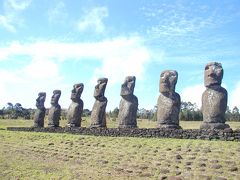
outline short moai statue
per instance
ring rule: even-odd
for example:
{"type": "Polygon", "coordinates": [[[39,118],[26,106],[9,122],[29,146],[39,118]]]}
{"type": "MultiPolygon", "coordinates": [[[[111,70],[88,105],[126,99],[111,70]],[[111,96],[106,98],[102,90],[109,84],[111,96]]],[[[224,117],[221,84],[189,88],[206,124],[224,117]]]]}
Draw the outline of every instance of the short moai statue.
{"type": "Polygon", "coordinates": [[[81,127],[81,120],[83,110],[83,106],[84,104],[81,98],[81,94],[82,94],[84,88],[84,84],[82,83],[78,83],[80,84],[75,84],[72,91],[71,96],[72,103],[70,105],[68,109],[67,116],[68,123],[67,124],[68,127],[81,127]]]}
{"type": "Polygon", "coordinates": [[[125,79],[124,83],[122,84],[120,96],[121,94],[122,98],[120,102],[119,109],[118,119],[119,123],[119,128],[137,128],[137,118],[138,102],[138,98],[133,94],[135,85],[136,77],[134,76],[127,76],[125,79]]]}
{"type": "Polygon", "coordinates": [[[158,99],[157,106],[157,126],[158,128],[171,129],[182,129],[179,125],[179,116],[181,104],[181,99],[179,94],[175,92],[175,87],[177,82],[178,76],[178,75],[177,71],[173,70],[166,70],[161,73],[160,78],[160,88],[159,86],[160,95],[158,99]]]}
{"type": "Polygon", "coordinates": [[[225,114],[227,107],[227,99],[228,97],[227,90],[221,86],[223,75],[223,69],[221,63],[215,62],[210,62],[205,66],[204,77],[204,84],[206,88],[206,89],[202,95],[202,104],[203,122],[200,127],[200,129],[226,129],[231,127],[225,123],[225,114]]]}
{"type": "Polygon", "coordinates": [[[105,112],[108,100],[107,99],[104,95],[106,87],[108,80],[107,78],[99,78],[95,87],[94,95],[95,99],[96,99],[92,109],[91,118],[91,123],[90,127],[106,127],[106,112],[105,112]]]}
{"type": "Polygon", "coordinates": [[[54,89],[53,94],[51,98],[51,106],[49,110],[48,119],[48,127],[59,127],[59,123],[61,114],[61,107],[58,102],[61,95],[61,90],[55,90],[54,89]]]}
{"type": "Polygon", "coordinates": [[[46,97],[46,93],[44,92],[39,92],[38,94],[38,98],[36,100],[36,104],[37,110],[35,111],[34,120],[34,127],[44,127],[44,121],[46,109],[45,110],[44,104],[46,97]]]}

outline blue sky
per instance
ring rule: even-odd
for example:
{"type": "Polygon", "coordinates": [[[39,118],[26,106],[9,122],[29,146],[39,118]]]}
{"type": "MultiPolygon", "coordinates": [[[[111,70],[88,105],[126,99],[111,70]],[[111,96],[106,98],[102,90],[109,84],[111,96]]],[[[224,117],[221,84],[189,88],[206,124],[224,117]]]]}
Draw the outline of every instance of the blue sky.
{"type": "Polygon", "coordinates": [[[82,96],[85,108],[91,109],[94,102],[93,94],[96,81],[99,77],[108,77],[109,81],[105,94],[108,99],[107,111],[119,106],[121,84],[127,75],[135,75],[137,80],[134,94],[139,98],[139,108],[153,109],[159,95],[159,79],[161,71],[168,69],[177,70],[179,75],[176,91],[180,94],[183,101],[196,102],[200,109],[201,103],[201,95],[205,88],[203,85],[204,69],[205,64],[212,61],[222,62],[224,70],[223,86],[228,90],[229,95],[228,104],[231,108],[236,105],[240,108],[240,17],[240,0],[204,0],[200,1],[184,0],[133,0],[129,1],[125,0],[118,1],[108,0],[73,0],[69,1],[51,0],[0,0],[0,32],[1,36],[0,45],[0,107],[4,106],[7,102],[20,103],[25,107],[34,107],[38,92],[42,91],[47,92],[46,107],[50,107],[50,98],[54,89],[62,89],[62,95],[59,102],[63,108],[67,108],[71,102],[70,95],[73,84],[83,82],[85,86],[82,96]]]}

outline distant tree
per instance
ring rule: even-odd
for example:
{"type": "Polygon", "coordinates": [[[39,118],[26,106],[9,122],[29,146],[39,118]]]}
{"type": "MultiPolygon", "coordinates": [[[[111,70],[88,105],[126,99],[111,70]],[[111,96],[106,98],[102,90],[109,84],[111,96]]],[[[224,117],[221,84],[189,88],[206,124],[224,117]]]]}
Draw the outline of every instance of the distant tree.
{"type": "Polygon", "coordinates": [[[231,121],[232,115],[231,111],[228,105],[225,113],[225,117],[226,121],[231,121]]]}
{"type": "Polygon", "coordinates": [[[231,119],[235,121],[240,121],[240,116],[239,109],[235,106],[232,111],[232,118],[231,119]]]}
{"type": "Polygon", "coordinates": [[[67,118],[67,109],[61,109],[61,120],[66,120],[67,118]]]}
{"type": "Polygon", "coordinates": [[[1,109],[0,112],[0,118],[3,119],[4,119],[4,109],[1,109]]]}
{"type": "Polygon", "coordinates": [[[152,121],[157,121],[157,105],[155,105],[153,109],[153,114],[152,121]]]}
{"type": "Polygon", "coordinates": [[[117,118],[119,113],[119,110],[117,106],[112,112],[111,115],[112,118],[117,118]]]}
{"type": "Polygon", "coordinates": [[[89,117],[91,115],[91,111],[88,109],[83,109],[83,112],[82,117],[89,117]]]}
{"type": "Polygon", "coordinates": [[[202,114],[200,110],[197,106],[196,103],[186,102],[181,102],[181,107],[180,114],[179,116],[180,120],[189,121],[201,121],[202,119],[202,114]]]}
{"type": "Polygon", "coordinates": [[[14,106],[12,103],[8,102],[4,108],[2,109],[3,113],[3,118],[6,115],[8,119],[15,119],[19,118],[30,119],[31,117],[31,111],[28,109],[23,108],[21,104],[20,103],[16,103],[14,106]]]}
{"type": "Polygon", "coordinates": [[[153,118],[155,111],[154,109],[146,110],[148,109],[142,108],[138,110],[137,113],[137,117],[141,119],[147,119],[151,120],[153,118]]]}
{"type": "Polygon", "coordinates": [[[8,119],[12,119],[14,111],[13,106],[14,105],[10,102],[8,102],[4,108],[4,114],[8,116],[7,117],[8,119]]]}

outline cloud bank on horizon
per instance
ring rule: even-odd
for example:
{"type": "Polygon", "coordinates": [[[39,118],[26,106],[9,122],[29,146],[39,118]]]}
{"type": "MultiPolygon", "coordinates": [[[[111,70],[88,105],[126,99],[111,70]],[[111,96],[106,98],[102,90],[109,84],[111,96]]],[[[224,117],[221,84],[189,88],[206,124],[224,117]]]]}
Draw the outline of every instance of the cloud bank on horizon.
{"type": "Polygon", "coordinates": [[[60,103],[63,108],[67,108],[70,103],[70,94],[73,84],[83,82],[85,87],[82,97],[85,103],[85,108],[91,109],[94,101],[93,93],[96,80],[100,77],[106,77],[110,79],[105,93],[108,100],[107,111],[119,106],[120,97],[119,93],[121,84],[126,76],[134,74],[137,78],[135,92],[139,100],[139,108],[152,109],[156,103],[159,92],[159,80],[160,72],[166,69],[173,69],[178,71],[179,77],[177,89],[183,101],[189,101],[197,104],[201,108],[201,95],[204,90],[203,81],[204,65],[210,61],[217,61],[223,63],[224,73],[223,86],[228,90],[229,96],[228,104],[231,108],[235,106],[240,107],[240,76],[238,72],[240,65],[239,59],[240,55],[240,34],[238,30],[240,26],[240,2],[236,0],[206,2],[202,1],[197,2],[188,0],[176,1],[124,1],[118,2],[100,1],[88,1],[80,2],[76,0],[71,1],[47,1],[39,2],[35,0],[7,0],[0,3],[0,30],[1,34],[0,51],[0,107],[4,106],[7,102],[20,103],[25,107],[35,107],[35,102],[38,92],[43,91],[47,92],[46,107],[50,107],[50,98],[54,89],[62,89],[60,103]]]}

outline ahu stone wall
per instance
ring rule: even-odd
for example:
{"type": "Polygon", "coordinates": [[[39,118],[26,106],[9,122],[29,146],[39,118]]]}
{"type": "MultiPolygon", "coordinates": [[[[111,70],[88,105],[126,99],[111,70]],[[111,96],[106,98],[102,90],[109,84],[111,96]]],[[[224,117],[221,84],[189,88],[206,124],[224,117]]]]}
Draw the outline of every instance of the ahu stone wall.
{"type": "Polygon", "coordinates": [[[58,128],[48,127],[44,128],[40,127],[8,127],[7,130],[14,131],[38,132],[55,133],[66,133],[84,135],[106,136],[117,137],[133,137],[156,138],[167,138],[190,139],[195,139],[212,140],[235,141],[240,141],[240,130],[233,130],[229,129],[225,130],[210,130],[190,129],[186,130],[180,129],[169,129],[149,128],[151,129],[143,128],[96,128],[74,127],[56,127],[58,128]]]}

